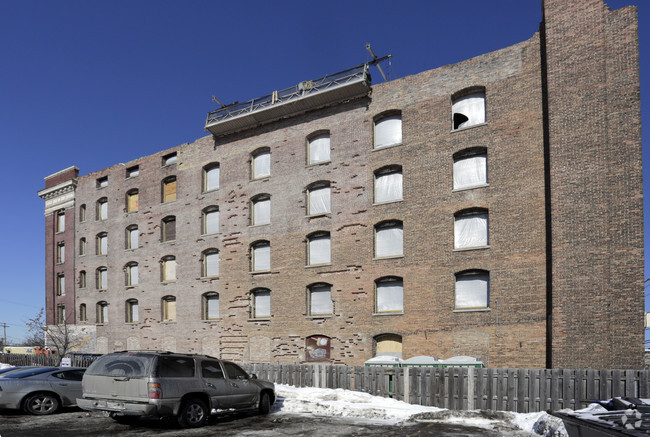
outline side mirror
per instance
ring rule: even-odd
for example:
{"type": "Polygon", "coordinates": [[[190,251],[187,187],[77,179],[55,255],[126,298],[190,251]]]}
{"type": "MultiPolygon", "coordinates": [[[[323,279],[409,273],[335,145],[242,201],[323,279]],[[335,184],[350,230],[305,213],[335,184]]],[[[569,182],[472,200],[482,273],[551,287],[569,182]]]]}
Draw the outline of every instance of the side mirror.
{"type": "Polygon", "coordinates": [[[256,374],[250,374],[249,377],[249,379],[257,380],[258,378],[256,374]]]}

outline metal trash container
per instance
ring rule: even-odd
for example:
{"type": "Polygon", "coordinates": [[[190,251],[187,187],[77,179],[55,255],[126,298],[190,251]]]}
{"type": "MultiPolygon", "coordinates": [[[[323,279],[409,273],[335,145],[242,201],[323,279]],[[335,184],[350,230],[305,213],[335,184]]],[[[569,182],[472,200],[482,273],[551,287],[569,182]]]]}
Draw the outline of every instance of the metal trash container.
{"type": "Polygon", "coordinates": [[[437,357],[425,356],[416,356],[405,360],[401,363],[402,367],[442,367],[442,363],[437,357]]]}
{"type": "Polygon", "coordinates": [[[471,357],[467,356],[456,356],[449,359],[441,361],[442,367],[468,367],[481,368],[485,367],[484,364],[480,358],[471,357]]]}

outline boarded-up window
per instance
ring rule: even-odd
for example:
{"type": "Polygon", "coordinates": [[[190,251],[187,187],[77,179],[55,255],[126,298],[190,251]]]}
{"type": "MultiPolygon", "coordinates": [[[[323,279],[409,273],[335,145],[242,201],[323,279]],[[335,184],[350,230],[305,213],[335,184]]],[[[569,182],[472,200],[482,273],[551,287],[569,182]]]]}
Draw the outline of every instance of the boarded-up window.
{"type": "Polygon", "coordinates": [[[163,306],[162,316],[163,320],[167,322],[176,321],[176,298],[174,297],[168,296],[163,298],[162,302],[163,306]]]}
{"type": "Polygon", "coordinates": [[[139,194],[138,190],[131,190],[127,195],[127,212],[133,212],[138,211],[139,207],[139,194]]]}
{"type": "Polygon", "coordinates": [[[99,290],[106,290],[107,288],[107,270],[105,267],[101,267],[97,269],[96,274],[96,288],[99,290]]]}
{"type": "Polygon", "coordinates": [[[65,230],[65,213],[63,212],[58,212],[56,215],[56,231],[57,233],[66,231],[65,230]]]}
{"type": "Polygon", "coordinates": [[[168,241],[172,241],[176,239],[176,220],[175,216],[167,216],[162,221],[162,236],[161,240],[164,242],[168,241]]]}
{"type": "Polygon", "coordinates": [[[378,170],[375,174],[375,203],[382,203],[403,200],[403,177],[401,167],[387,167],[389,168],[378,170]]]}
{"type": "Polygon", "coordinates": [[[139,306],[138,301],[134,299],[131,299],[126,301],[126,323],[135,323],[139,321],[139,306]]]}
{"type": "Polygon", "coordinates": [[[108,305],[106,302],[102,301],[102,302],[97,303],[97,323],[100,324],[107,324],[108,322],[108,305]]]}
{"type": "Polygon", "coordinates": [[[134,249],[138,248],[139,244],[139,231],[137,225],[133,225],[128,227],[126,231],[126,249],[134,249]]]}
{"type": "Polygon", "coordinates": [[[176,200],[177,196],[177,181],[175,177],[171,177],[166,179],[163,183],[163,200],[162,198],[163,203],[171,202],[176,200]]]}
{"type": "Polygon", "coordinates": [[[392,356],[402,358],[402,340],[401,336],[394,334],[383,334],[375,337],[375,356],[392,356]]]}
{"type": "Polygon", "coordinates": [[[176,268],[177,266],[175,257],[171,256],[163,258],[162,263],[162,281],[174,281],[177,279],[176,272],[176,268]]]}
{"type": "Polygon", "coordinates": [[[138,271],[139,273],[138,264],[136,263],[129,263],[126,267],[126,286],[133,286],[138,284],[139,282],[139,276],[138,271]]]}

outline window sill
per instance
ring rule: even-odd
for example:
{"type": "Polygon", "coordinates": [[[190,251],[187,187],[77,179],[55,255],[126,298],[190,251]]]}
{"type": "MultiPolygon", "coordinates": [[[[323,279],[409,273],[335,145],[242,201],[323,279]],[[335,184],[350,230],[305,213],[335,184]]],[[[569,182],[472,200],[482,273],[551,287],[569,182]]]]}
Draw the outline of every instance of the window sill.
{"type": "Polygon", "coordinates": [[[306,265],[305,268],[311,268],[326,267],[330,267],[333,265],[330,263],[326,263],[324,264],[320,264],[306,265]]]}
{"type": "Polygon", "coordinates": [[[492,310],[488,307],[479,307],[475,308],[457,308],[452,311],[455,313],[474,312],[489,312],[492,310]]]}
{"type": "Polygon", "coordinates": [[[271,321],[271,317],[260,317],[258,318],[249,318],[248,321],[251,322],[269,322],[271,321]]]}
{"type": "Polygon", "coordinates": [[[139,212],[139,210],[125,211],[127,210],[123,211],[128,215],[134,214],[139,212]]]}
{"type": "Polygon", "coordinates": [[[373,146],[373,150],[372,151],[374,152],[401,146],[403,145],[403,142],[399,142],[401,143],[398,143],[386,145],[379,147],[373,146]]]}
{"type": "Polygon", "coordinates": [[[490,187],[489,183],[484,183],[486,184],[480,184],[472,186],[460,188],[458,189],[452,189],[452,193],[459,192],[461,192],[475,189],[480,188],[490,187]]]}
{"type": "Polygon", "coordinates": [[[306,168],[314,167],[331,164],[332,161],[330,160],[326,160],[328,161],[322,161],[318,162],[308,163],[306,166],[306,168]]]}
{"type": "Polygon", "coordinates": [[[452,129],[451,132],[452,133],[464,131],[478,127],[481,127],[487,125],[487,122],[482,122],[484,123],[480,123],[472,125],[466,127],[462,127],[457,129],[452,129]]]}
{"type": "Polygon", "coordinates": [[[140,247],[137,247],[133,248],[125,248],[125,251],[133,251],[139,248],[140,247]]]}
{"type": "Polygon", "coordinates": [[[266,226],[270,225],[270,222],[267,223],[255,224],[253,224],[249,225],[249,228],[253,228],[257,227],[266,226]]]}
{"type": "Polygon", "coordinates": [[[305,217],[308,219],[323,217],[330,217],[331,215],[331,211],[329,212],[327,212],[315,214],[309,214],[305,217]]]}
{"type": "Polygon", "coordinates": [[[267,274],[271,274],[272,272],[272,270],[268,269],[268,270],[250,271],[249,273],[254,276],[264,275],[267,274]]]}
{"type": "Polygon", "coordinates": [[[261,181],[262,181],[270,179],[270,175],[271,177],[270,173],[269,175],[263,175],[259,177],[250,179],[250,182],[261,181]]]}
{"type": "Polygon", "coordinates": [[[169,240],[161,241],[162,244],[171,243],[175,243],[176,240],[175,239],[173,240],[169,240]]]}
{"type": "Polygon", "coordinates": [[[333,317],[335,315],[331,314],[328,314],[324,315],[310,315],[306,316],[306,319],[310,320],[323,319],[328,319],[333,317]]]}
{"type": "Polygon", "coordinates": [[[134,290],[138,285],[139,284],[136,284],[132,285],[127,285],[126,288],[127,291],[132,290],[134,290]]]}
{"type": "Polygon", "coordinates": [[[172,200],[168,201],[164,202],[166,201],[161,202],[161,205],[168,205],[173,204],[177,202],[177,199],[172,200]]]}
{"type": "Polygon", "coordinates": [[[372,316],[400,316],[404,315],[404,312],[402,311],[397,311],[393,312],[383,312],[379,313],[375,312],[372,313],[372,316]]]}
{"type": "Polygon", "coordinates": [[[212,193],[218,191],[220,187],[218,187],[210,190],[202,191],[202,194],[207,194],[212,193]]]}
{"type": "Polygon", "coordinates": [[[403,254],[401,255],[393,255],[389,256],[377,257],[372,258],[373,261],[380,260],[400,259],[404,258],[404,256],[403,254]]]}
{"type": "Polygon", "coordinates": [[[373,206],[377,206],[391,204],[396,203],[403,202],[404,199],[403,198],[401,199],[391,200],[383,202],[376,202],[371,205],[373,206]]]}
{"type": "Polygon", "coordinates": [[[210,276],[201,276],[200,279],[204,280],[219,279],[219,275],[214,275],[210,276]]]}
{"type": "Polygon", "coordinates": [[[172,284],[176,283],[177,280],[164,280],[160,282],[164,285],[172,284]]]}
{"type": "Polygon", "coordinates": [[[201,237],[204,237],[217,236],[221,234],[221,232],[212,232],[214,233],[205,234],[201,234],[201,237]]]}
{"type": "Polygon", "coordinates": [[[454,247],[453,252],[464,252],[478,250],[485,250],[490,248],[490,245],[485,245],[487,246],[478,246],[462,248],[455,248],[454,247]]]}
{"type": "Polygon", "coordinates": [[[139,324],[139,321],[136,321],[132,322],[125,322],[126,325],[135,325],[139,324]]]}
{"type": "Polygon", "coordinates": [[[164,320],[160,322],[163,324],[175,324],[177,323],[176,320],[164,320]]]}
{"type": "Polygon", "coordinates": [[[205,323],[210,323],[221,322],[222,320],[222,318],[217,318],[213,319],[202,319],[201,321],[205,323]]]}

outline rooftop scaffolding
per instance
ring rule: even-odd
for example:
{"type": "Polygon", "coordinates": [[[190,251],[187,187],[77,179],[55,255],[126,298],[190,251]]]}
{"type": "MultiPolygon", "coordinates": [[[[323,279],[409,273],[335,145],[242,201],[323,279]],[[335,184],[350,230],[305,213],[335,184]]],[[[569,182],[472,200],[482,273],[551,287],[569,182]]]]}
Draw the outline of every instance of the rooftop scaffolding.
{"type": "Polygon", "coordinates": [[[370,62],[331,75],[327,75],[318,79],[302,82],[292,87],[274,92],[268,95],[242,103],[237,102],[208,113],[205,130],[210,131],[213,135],[222,136],[302,113],[306,111],[327,106],[347,100],[364,96],[370,92],[370,76],[368,72],[370,62]]]}

